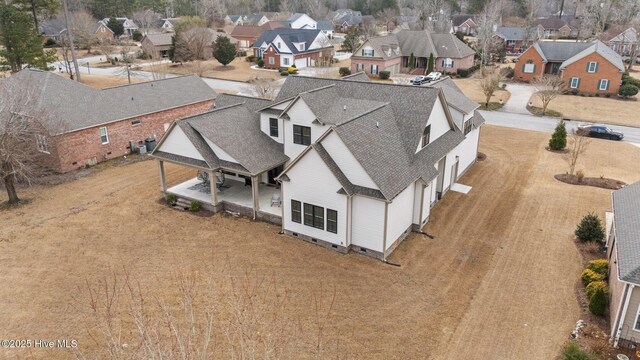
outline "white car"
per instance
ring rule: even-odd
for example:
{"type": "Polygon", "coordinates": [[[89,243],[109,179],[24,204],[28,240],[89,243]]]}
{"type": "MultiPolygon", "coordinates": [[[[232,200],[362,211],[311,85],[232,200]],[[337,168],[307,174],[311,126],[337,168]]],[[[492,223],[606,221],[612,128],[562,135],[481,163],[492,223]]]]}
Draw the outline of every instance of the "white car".
{"type": "Polygon", "coordinates": [[[426,77],[427,80],[430,81],[434,81],[440,79],[442,75],[440,72],[430,72],[426,77]]]}

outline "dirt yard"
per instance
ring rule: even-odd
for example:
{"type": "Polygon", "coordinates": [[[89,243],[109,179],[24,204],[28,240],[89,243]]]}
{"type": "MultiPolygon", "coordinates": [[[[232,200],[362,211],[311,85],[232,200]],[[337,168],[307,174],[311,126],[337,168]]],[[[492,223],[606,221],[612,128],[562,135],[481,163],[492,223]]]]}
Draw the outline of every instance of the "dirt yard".
{"type": "MultiPolygon", "coordinates": [[[[55,186],[21,190],[21,195],[32,200],[28,205],[0,212],[0,283],[0,339],[77,339],[78,349],[89,358],[98,358],[96,346],[86,333],[93,328],[87,305],[80,301],[88,283],[95,284],[126,267],[152,295],[149,300],[166,296],[175,273],[182,270],[213,278],[218,285],[233,279],[260,274],[276,280],[279,289],[286,289],[287,309],[278,313],[306,328],[313,321],[328,319],[322,333],[327,349],[325,358],[387,359],[553,359],[581,315],[574,291],[583,263],[572,240],[573,227],[584,214],[591,210],[602,216],[611,207],[609,190],[563,184],[552,177],[568,169],[561,155],[543,150],[550,135],[484,125],[480,150],[488,156],[459,181],[474,187],[468,195],[449,192],[434,209],[426,229],[435,239],[412,233],[388,260],[402,266],[397,268],[356,254],[344,255],[278,234],[280,227],[252,221],[221,216],[203,218],[176,211],[156,203],[160,196],[156,163],[149,161],[106,169],[89,177],[55,186]],[[318,317],[314,300],[320,297],[325,307],[334,290],[336,297],[331,313],[318,317]]],[[[602,175],[629,183],[640,180],[635,164],[640,163],[640,149],[625,143],[594,140],[578,165],[589,177],[602,175]]],[[[72,359],[74,351],[62,349],[0,350],[0,358],[72,359]]],[[[298,331],[293,337],[303,342],[295,348],[292,358],[309,359],[317,335],[312,331],[298,331]]],[[[194,176],[194,172],[170,165],[166,170],[171,183],[194,176]]],[[[226,338],[216,326],[214,352],[227,358],[226,338]]],[[[226,286],[216,288],[224,298],[226,286]]],[[[0,192],[0,203],[7,196],[0,192]]]]}
{"type": "MultiPolygon", "coordinates": [[[[599,97],[586,97],[570,95],[562,95],[550,102],[548,109],[559,112],[565,118],[575,120],[640,127],[640,101],[633,99],[624,100],[612,97],[611,98],[599,97]]],[[[538,96],[533,95],[530,100],[537,107],[541,107],[542,104],[538,96]]]]}
{"type": "MultiPolygon", "coordinates": [[[[468,78],[466,79],[454,79],[454,81],[458,87],[462,90],[465,95],[474,101],[484,105],[486,99],[480,85],[480,79],[474,78],[468,78]]],[[[502,99],[505,104],[508,101],[511,95],[508,89],[508,84],[506,90],[500,89],[495,92],[491,98],[491,102],[499,103],[499,100],[502,99]]]]}

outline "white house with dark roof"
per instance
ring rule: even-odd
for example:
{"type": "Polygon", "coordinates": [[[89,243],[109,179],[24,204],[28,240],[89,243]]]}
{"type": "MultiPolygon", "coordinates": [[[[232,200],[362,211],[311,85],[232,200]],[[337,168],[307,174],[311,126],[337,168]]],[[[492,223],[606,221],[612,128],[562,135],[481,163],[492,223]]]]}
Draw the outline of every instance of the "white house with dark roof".
{"type": "Polygon", "coordinates": [[[215,211],[229,211],[280,224],[285,234],[343,252],[351,250],[382,259],[386,258],[411,231],[420,231],[429,218],[430,210],[450,188],[469,189],[456,182],[476,160],[480,129],[483,119],[476,111],[479,106],[464,95],[448,77],[425,88],[369,82],[367,75],[361,73],[340,79],[328,79],[292,76],[288,78],[274,101],[221,94],[210,112],[176,122],[163,138],[151,155],[159,161],[162,191],[189,200],[197,200],[215,211]],[[200,171],[200,176],[186,182],[169,185],[164,173],[163,162],[177,163],[200,171]]]}
{"type": "MultiPolygon", "coordinates": [[[[132,20],[125,17],[116,17],[115,20],[123,25],[124,32],[122,36],[126,36],[131,37],[135,31],[139,30],[139,28],[136,23],[132,20]]],[[[108,26],[108,24],[110,20],[110,18],[106,18],[100,21],[103,25],[108,26]]]]}
{"type": "Polygon", "coordinates": [[[253,45],[254,55],[263,59],[265,68],[270,69],[274,69],[285,68],[294,65],[298,68],[302,68],[310,66],[315,66],[320,61],[330,61],[333,57],[335,53],[334,47],[326,34],[321,30],[278,28],[279,29],[265,30],[253,45]]]}
{"type": "Polygon", "coordinates": [[[611,331],[610,335],[614,340],[615,346],[621,346],[629,348],[640,346],[640,182],[636,182],[612,193],[613,210],[613,222],[607,240],[607,254],[609,262],[610,310],[609,312],[611,331]]]}
{"type": "Polygon", "coordinates": [[[302,29],[313,30],[317,29],[317,21],[312,18],[308,15],[303,13],[295,13],[288,19],[281,22],[286,26],[292,29],[302,29]]]}

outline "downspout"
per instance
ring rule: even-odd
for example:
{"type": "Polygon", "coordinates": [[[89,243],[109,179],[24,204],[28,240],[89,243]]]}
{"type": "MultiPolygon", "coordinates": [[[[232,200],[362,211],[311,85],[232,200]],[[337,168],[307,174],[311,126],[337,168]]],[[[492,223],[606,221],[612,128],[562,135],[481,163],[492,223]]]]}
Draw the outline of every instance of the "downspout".
{"type": "Polygon", "coordinates": [[[388,202],[385,202],[384,221],[383,243],[382,253],[383,257],[383,261],[386,262],[386,249],[387,237],[388,217],[388,202]]]}
{"type": "MultiPolygon", "coordinates": [[[[631,285],[629,288],[629,284],[626,284],[627,288],[628,288],[626,296],[625,303],[622,313],[626,316],[632,292],[635,287],[635,285],[631,285]]],[[[614,347],[617,347],[619,339],[621,334],[622,327],[618,322],[614,344],[614,347]]]]}
{"type": "Polygon", "coordinates": [[[611,330],[610,337],[618,336],[617,331],[620,317],[622,312],[623,306],[623,302],[626,302],[628,288],[630,284],[626,283],[624,285],[624,289],[618,306],[618,310],[614,319],[613,325],[611,330]]]}
{"type": "Polygon", "coordinates": [[[281,180],[277,180],[280,185],[280,189],[281,209],[281,234],[284,234],[285,228],[285,222],[284,205],[285,201],[284,200],[284,185],[282,181],[281,180]]]}
{"type": "Polygon", "coordinates": [[[424,198],[424,193],[426,186],[423,184],[421,184],[421,191],[420,206],[418,224],[420,233],[422,231],[423,219],[424,198]]]}
{"type": "Polygon", "coordinates": [[[352,196],[347,195],[347,210],[346,233],[346,242],[345,247],[349,248],[351,244],[352,232],[352,196]]]}

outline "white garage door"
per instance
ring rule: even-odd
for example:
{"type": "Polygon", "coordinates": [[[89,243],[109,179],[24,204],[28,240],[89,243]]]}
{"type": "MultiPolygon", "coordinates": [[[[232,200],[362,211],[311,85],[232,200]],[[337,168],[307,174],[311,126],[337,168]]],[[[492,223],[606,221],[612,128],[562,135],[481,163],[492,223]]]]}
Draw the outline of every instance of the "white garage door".
{"type": "Polygon", "coordinates": [[[301,58],[303,59],[295,59],[295,64],[297,68],[303,68],[307,66],[307,59],[305,58],[301,58]]]}

